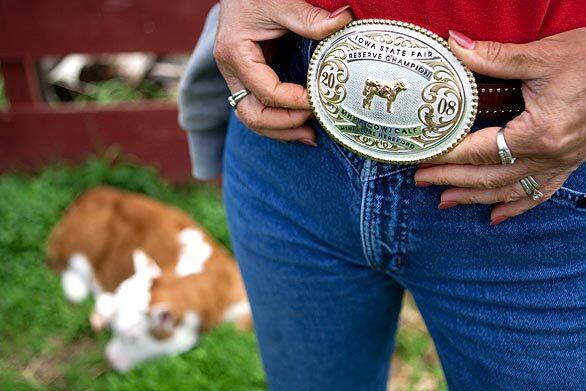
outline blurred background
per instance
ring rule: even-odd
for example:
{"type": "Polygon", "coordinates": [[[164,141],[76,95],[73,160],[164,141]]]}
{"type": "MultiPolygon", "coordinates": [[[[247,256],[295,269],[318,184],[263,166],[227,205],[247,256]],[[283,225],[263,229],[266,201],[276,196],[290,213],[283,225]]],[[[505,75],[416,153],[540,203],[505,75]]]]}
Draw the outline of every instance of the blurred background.
{"type": "MultiPolygon", "coordinates": [[[[112,372],[102,355],[109,334],[92,332],[88,319],[92,303],[74,306],[65,300],[58,277],[46,268],[44,252],[47,237],[67,206],[83,191],[102,183],[142,193],[185,210],[218,240],[230,248],[220,191],[216,186],[194,183],[191,179],[186,137],[177,124],[176,92],[180,78],[213,0],[101,0],[85,1],[63,0],[0,0],[0,195],[0,390],[158,390],[162,389],[243,390],[267,389],[253,334],[240,332],[229,326],[223,326],[205,335],[196,349],[176,357],[169,357],[146,363],[125,374],[112,372]]],[[[412,300],[407,296],[401,316],[397,351],[392,360],[393,374],[389,390],[442,390],[446,387],[432,342],[412,300]]]]}

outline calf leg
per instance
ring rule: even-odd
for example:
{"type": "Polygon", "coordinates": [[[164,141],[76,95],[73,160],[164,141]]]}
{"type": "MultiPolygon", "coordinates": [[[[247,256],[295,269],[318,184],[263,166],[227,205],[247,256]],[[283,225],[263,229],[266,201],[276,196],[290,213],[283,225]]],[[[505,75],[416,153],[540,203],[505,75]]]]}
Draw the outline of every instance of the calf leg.
{"type": "Polygon", "coordinates": [[[67,299],[71,302],[78,303],[86,299],[91,291],[93,279],[93,271],[90,263],[87,257],[82,254],[75,254],[70,257],[67,269],[64,270],[61,275],[62,288],[67,299]]]}
{"type": "Polygon", "coordinates": [[[372,94],[368,94],[363,100],[363,108],[367,109],[371,109],[371,105],[373,97],[373,95],[372,94]]]}
{"type": "Polygon", "coordinates": [[[94,308],[90,316],[90,323],[93,330],[97,332],[103,330],[109,326],[116,311],[116,302],[113,294],[108,292],[104,292],[97,295],[94,308]]]}
{"type": "Polygon", "coordinates": [[[247,299],[236,302],[229,306],[223,315],[223,322],[229,322],[234,323],[238,329],[243,330],[250,330],[252,327],[252,317],[251,312],[250,305],[247,299]]]}

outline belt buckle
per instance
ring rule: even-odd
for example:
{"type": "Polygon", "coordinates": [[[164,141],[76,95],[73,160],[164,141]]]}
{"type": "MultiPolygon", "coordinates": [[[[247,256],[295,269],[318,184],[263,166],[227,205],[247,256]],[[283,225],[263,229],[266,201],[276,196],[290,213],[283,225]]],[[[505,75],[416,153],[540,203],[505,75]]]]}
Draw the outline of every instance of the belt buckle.
{"type": "Polygon", "coordinates": [[[453,149],[469,131],[475,119],[478,103],[476,83],[472,72],[454,56],[445,40],[430,31],[416,25],[397,21],[377,19],[366,19],[353,22],[320,42],[313,54],[308,68],[308,87],[311,106],[316,118],[331,138],[350,150],[364,157],[378,161],[397,164],[414,164],[429,160],[453,149]]]}

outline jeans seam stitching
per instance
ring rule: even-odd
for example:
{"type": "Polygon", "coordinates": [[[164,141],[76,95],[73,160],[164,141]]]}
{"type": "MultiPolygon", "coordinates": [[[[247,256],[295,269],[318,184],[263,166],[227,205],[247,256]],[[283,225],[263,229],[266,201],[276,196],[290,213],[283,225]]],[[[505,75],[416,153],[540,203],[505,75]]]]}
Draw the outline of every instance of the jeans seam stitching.
{"type": "MultiPolygon", "coordinates": [[[[374,200],[371,204],[371,216],[370,220],[371,230],[369,238],[371,251],[371,267],[375,270],[381,270],[381,260],[382,250],[380,246],[381,238],[381,229],[384,219],[379,212],[381,211],[374,206],[374,200]]],[[[376,195],[380,193],[376,182],[372,181],[371,183],[371,199],[376,198],[376,195]]],[[[378,168],[378,163],[371,162],[370,168],[375,173],[378,168]]]]}
{"type": "MultiPolygon", "coordinates": [[[[407,222],[408,222],[408,214],[410,207],[409,197],[405,195],[405,190],[410,187],[411,182],[409,178],[405,176],[403,183],[400,185],[404,188],[398,193],[402,196],[401,203],[401,209],[399,225],[399,237],[398,254],[407,254],[408,229],[409,229],[407,222]]],[[[404,270],[404,265],[396,270],[400,272],[404,270]]]]}
{"type": "Polygon", "coordinates": [[[366,180],[374,180],[390,176],[396,175],[409,170],[413,167],[411,166],[405,166],[407,167],[403,167],[391,172],[382,174],[376,174],[371,177],[367,177],[366,180]]]}
{"type": "Polygon", "coordinates": [[[368,243],[368,239],[370,232],[370,227],[368,223],[370,219],[370,210],[369,212],[370,204],[370,199],[369,201],[370,194],[369,189],[370,185],[368,183],[364,183],[363,186],[364,215],[362,216],[361,223],[363,229],[362,232],[362,250],[367,263],[370,265],[371,263],[370,255],[370,251],[368,243]]]}
{"type": "MultiPolygon", "coordinates": [[[[370,235],[371,237],[371,229],[370,222],[371,218],[370,214],[371,196],[371,190],[372,182],[364,182],[363,184],[362,203],[360,221],[361,219],[360,223],[363,254],[368,265],[372,267],[371,250],[369,240],[370,235]]],[[[370,164],[366,162],[364,170],[370,170],[370,164]]]]}

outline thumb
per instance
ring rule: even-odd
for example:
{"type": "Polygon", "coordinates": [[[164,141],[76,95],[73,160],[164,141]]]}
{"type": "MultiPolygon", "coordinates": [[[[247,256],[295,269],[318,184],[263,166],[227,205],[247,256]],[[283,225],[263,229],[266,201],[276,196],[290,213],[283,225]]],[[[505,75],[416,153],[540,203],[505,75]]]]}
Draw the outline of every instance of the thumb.
{"type": "Polygon", "coordinates": [[[304,0],[288,0],[279,5],[280,9],[274,20],[286,28],[303,37],[318,40],[322,39],[340,29],[353,20],[353,16],[350,10],[350,6],[344,6],[332,12],[311,5],[304,0]]]}
{"type": "Polygon", "coordinates": [[[538,55],[539,51],[538,42],[526,44],[520,44],[502,43],[491,41],[475,41],[460,32],[449,30],[450,37],[448,42],[454,54],[468,66],[473,71],[477,73],[493,77],[507,79],[523,79],[521,80],[534,79],[543,76],[543,61],[538,55]]]}

